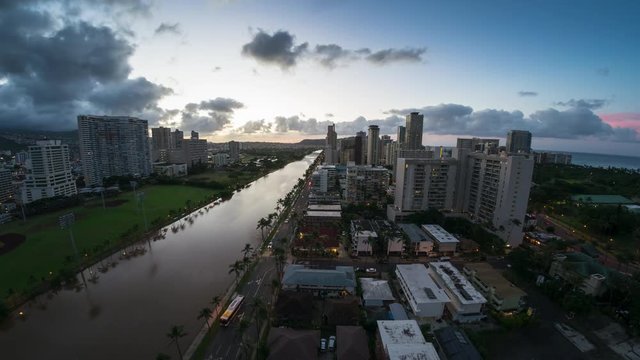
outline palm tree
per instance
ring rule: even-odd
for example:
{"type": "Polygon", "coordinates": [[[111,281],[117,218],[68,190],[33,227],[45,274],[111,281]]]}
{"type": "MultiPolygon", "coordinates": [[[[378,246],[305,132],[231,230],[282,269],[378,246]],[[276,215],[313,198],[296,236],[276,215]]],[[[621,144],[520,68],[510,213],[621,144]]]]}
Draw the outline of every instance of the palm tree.
{"type": "Polygon", "coordinates": [[[218,295],[217,295],[212,298],[211,304],[213,307],[213,311],[217,316],[217,311],[218,307],[220,304],[222,300],[220,296],[218,295]]]}
{"type": "Polygon", "coordinates": [[[212,310],[208,308],[204,308],[202,309],[201,309],[198,315],[197,319],[204,319],[209,331],[211,330],[211,327],[209,323],[209,319],[212,318],[212,310]]]}
{"type": "Polygon", "coordinates": [[[264,243],[265,238],[264,233],[264,229],[270,226],[271,222],[269,219],[265,218],[261,218],[258,222],[257,229],[260,229],[261,231],[262,240],[264,243]]]}
{"type": "Polygon", "coordinates": [[[243,256],[245,259],[248,258],[248,254],[250,254],[253,250],[252,245],[248,243],[246,243],[244,248],[242,250],[243,256]]]}
{"type": "Polygon", "coordinates": [[[244,269],[244,264],[242,261],[238,260],[236,260],[233,264],[229,265],[229,274],[234,273],[236,277],[236,281],[237,283],[240,275],[240,274],[244,269]]]}
{"type": "Polygon", "coordinates": [[[284,266],[286,261],[286,257],[284,251],[281,247],[276,247],[273,251],[275,257],[276,269],[277,274],[279,279],[282,277],[283,273],[284,266]]]}
{"type": "Polygon", "coordinates": [[[254,314],[253,313],[256,323],[256,331],[259,338],[262,322],[262,321],[266,319],[267,315],[266,311],[266,307],[263,301],[259,297],[255,297],[252,302],[251,307],[253,308],[254,314]]]}
{"type": "Polygon", "coordinates": [[[170,332],[165,335],[171,339],[171,343],[175,343],[176,345],[180,360],[184,359],[183,358],[179,343],[179,339],[186,336],[187,334],[184,330],[184,326],[180,325],[181,326],[173,325],[170,330],[170,332]]]}

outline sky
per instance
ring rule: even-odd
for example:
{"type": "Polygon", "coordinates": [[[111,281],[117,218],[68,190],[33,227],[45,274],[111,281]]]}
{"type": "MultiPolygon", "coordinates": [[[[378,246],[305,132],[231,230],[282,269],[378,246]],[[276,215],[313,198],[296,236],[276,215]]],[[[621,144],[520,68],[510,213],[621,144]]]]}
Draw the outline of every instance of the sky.
{"type": "Polygon", "coordinates": [[[521,1],[499,0],[478,1],[298,0],[0,0],[0,114],[0,128],[23,128],[57,130],[75,129],[77,114],[131,115],[147,119],[151,126],[168,126],[186,131],[195,130],[210,141],[269,141],[292,142],[325,136],[328,124],[335,123],[339,137],[351,136],[373,124],[381,126],[381,134],[394,134],[408,112],[419,111],[424,114],[424,145],[453,145],[458,136],[504,137],[509,129],[531,130],[534,148],[541,149],[638,155],[640,151],[640,23],[635,18],[640,12],[640,3],[634,0],[590,1],[521,1]]]}

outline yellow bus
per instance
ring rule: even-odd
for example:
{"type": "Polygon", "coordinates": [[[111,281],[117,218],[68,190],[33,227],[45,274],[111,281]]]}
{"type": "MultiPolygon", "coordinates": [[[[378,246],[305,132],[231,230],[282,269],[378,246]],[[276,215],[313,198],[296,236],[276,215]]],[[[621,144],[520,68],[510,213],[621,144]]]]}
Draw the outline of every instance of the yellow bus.
{"type": "Polygon", "coordinates": [[[237,295],[231,302],[227,309],[224,312],[220,318],[220,324],[226,327],[229,325],[238,311],[245,297],[241,295],[237,295]]]}

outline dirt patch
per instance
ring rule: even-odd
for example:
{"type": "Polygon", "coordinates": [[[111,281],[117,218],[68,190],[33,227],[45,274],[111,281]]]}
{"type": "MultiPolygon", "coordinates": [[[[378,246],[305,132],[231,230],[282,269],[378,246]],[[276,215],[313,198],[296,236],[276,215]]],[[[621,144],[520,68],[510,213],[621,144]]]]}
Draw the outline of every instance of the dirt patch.
{"type": "Polygon", "coordinates": [[[0,256],[11,251],[16,248],[26,240],[26,237],[23,235],[15,233],[9,233],[0,235],[0,256]]]}

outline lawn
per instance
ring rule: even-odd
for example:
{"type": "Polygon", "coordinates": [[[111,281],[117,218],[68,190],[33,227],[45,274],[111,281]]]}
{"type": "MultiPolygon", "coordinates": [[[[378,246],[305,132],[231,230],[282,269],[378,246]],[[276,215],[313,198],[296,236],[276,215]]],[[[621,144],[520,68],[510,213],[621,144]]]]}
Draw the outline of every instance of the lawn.
{"type": "MultiPolygon", "coordinates": [[[[78,207],[29,218],[27,222],[17,221],[2,225],[0,233],[19,233],[27,236],[26,242],[9,253],[0,256],[0,299],[4,298],[10,289],[21,291],[33,285],[34,279],[49,278],[49,272],[57,273],[65,264],[65,258],[73,253],[67,230],[62,230],[58,223],[59,216],[72,211],[76,219],[73,230],[78,249],[82,253],[93,250],[97,245],[114,244],[121,238],[123,233],[137,225],[140,233],[144,228],[142,213],[138,211],[133,192],[128,192],[106,201],[124,200],[125,202],[117,206],[103,209],[99,200],[90,202],[78,207]]],[[[194,203],[213,197],[216,193],[214,190],[176,185],[155,185],[143,187],[140,191],[145,193],[144,204],[149,225],[155,218],[167,219],[170,210],[177,210],[184,207],[187,201],[194,203]]]]}

